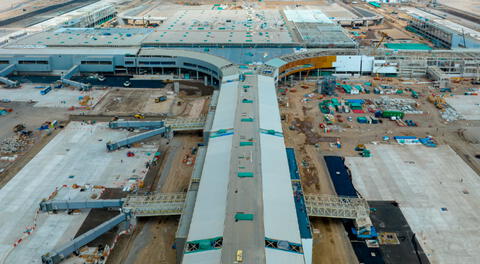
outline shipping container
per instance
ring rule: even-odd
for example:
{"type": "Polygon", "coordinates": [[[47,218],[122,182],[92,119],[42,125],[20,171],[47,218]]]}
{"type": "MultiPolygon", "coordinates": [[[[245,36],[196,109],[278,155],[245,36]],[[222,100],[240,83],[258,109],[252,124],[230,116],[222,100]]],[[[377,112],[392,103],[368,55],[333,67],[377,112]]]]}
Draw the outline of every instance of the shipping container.
{"type": "Polygon", "coordinates": [[[388,118],[395,117],[401,119],[403,119],[404,115],[404,112],[398,111],[383,111],[382,113],[382,117],[384,118],[388,118]]]}

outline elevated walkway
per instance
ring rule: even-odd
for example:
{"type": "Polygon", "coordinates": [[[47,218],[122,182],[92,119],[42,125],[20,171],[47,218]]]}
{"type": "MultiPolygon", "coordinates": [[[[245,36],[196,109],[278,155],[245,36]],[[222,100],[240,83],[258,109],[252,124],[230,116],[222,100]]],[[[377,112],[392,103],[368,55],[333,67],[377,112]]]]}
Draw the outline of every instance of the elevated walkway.
{"type": "Polygon", "coordinates": [[[170,127],[171,131],[175,131],[173,132],[180,131],[199,130],[203,130],[205,126],[206,119],[205,117],[199,117],[201,118],[196,118],[174,119],[166,119],[165,122],[167,127],[170,127]]]}
{"type": "Polygon", "coordinates": [[[11,64],[1,70],[0,71],[0,83],[2,83],[8,86],[9,87],[14,87],[18,86],[18,82],[16,81],[12,81],[6,77],[16,70],[16,64],[11,64]]]}
{"type": "Polygon", "coordinates": [[[372,225],[369,215],[370,209],[367,201],[361,198],[353,197],[345,197],[333,195],[313,195],[304,195],[307,214],[311,217],[322,217],[346,219],[353,219],[358,230],[364,233],[370,234],[372,225]]]}
{"type": "Polygon", "coordinates": [[[45,201],[40,203],[40,210],[43,212],[47,212],[61,210],[71,210],[82,209],[105,208],[117,208],[122,207],[123,201],[119,199],[106,199],[104,200],[57,200],[45,201]]]}
{"type": "Polygon", "coordinates": [[[183,210],[185,201],[186,195],[185,193],[159,193],[157,194],[128,196],[125,200],[123,206],[123,210],[127,210],[131,212],[133,216],[138,217],[162,216],[177,215],[181,215],[183,210]]]}
{"type": "Polygon", "coordinates": [[[41,212],[49,212],[63,210],[92,209],[93,208],[120,208],[122,212],[128,213],[135,217],[158,216],[177,215],[181,215],[182,213],[186,197],[186,193],[154,193],[146,195],[131,195],[121,199],[77,200],[59,200],[43,201],[39,204],[41,212]]]}
{"type": "Polygon", "coordinates": [[[55,264],[59,263],[65,259],[71,254],[98,237],[123,222],[126,222],[126,227],[128,227],[131,216],[126,213],[122,213],[117,216],[105,222],[91,230],[85,233],[64,245],[58,249],[47,253],[41,257],[43,264],[55,264]]]}
{"type": "Polygon", "coordinates": [[[186,193],[155,193],[147,195],[132,195],[122,199],[88,200],[62,200],[42,201],[39,209],[43,212],[49,212],[61,210],[92,209],[90,208],[119,208],[120,214],[78,237],[59,248],[48,253],[42,256],[42,263],[47,264],[57,264],[82,247],[116,226],[124,222],[126,223],[124,230],[129,228],[131,218],[141,217],[162,216],[181,215],[183,210],[186,197],[186,193]]]}
{"type": "Polygon", "coordinates": [[[128,121],[122,120],[109,122],[109,128],[115,129],[120,128],[128,128],[148,130],[151,129],[157,129],[163,127],[169,127],[170,131],[175,131],[198,130],[203,130],[205,125],[206,119],[204,116],[199,118],[181,118],[167,119],[160,121],[128,121]]]}
{"type": "Polygon", "coordinates": [[[309,216],[320,217],[338,218],[345,219],[351,219],[355,220],[362,217],[368,216],[369,212],[369,207],[366,200],[360,198],[350,197],[344,197],[333,195],[320,195],[304,194],[307,212],[309,216]]]}
{"type": "Polygon", "coordinates": [[[81,90],[88,90],[92,87],[91,86],[90,84],[81,83],[76,81],[71,80],[71,77],[80,72],[80,65],[74,65],[63,75],[61,76],[61,80],[64,84],[79,88],[81,90]]]}
{"type": "Polygon", "coordinates": [[[110,141],[106,143],[106,147],[108,151],[113,151],[125,146],[131,145],[132,144],[146,139],[157,135],[164,134],[168,132],[168,128],[167,127],[163,127],[157,129],[138,134],[115,142],[110,141]]]}

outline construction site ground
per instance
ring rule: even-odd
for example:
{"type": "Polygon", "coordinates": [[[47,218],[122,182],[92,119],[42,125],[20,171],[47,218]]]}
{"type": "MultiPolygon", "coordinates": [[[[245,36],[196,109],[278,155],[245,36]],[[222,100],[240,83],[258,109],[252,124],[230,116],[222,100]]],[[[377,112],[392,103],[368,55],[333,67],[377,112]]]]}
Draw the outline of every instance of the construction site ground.
{"type": "Polygon", "coordinates": [[[98,91],[95,86],[91,91],[78,91],[80,90],[66,87],[59,89],[53,89],[48,93],[42,96],[39,92],[48,86],[44,84],[24,83],[18,88],[0,88],[0,100],[6,99],[11,101],[26,102],[31,102],[36,107],[68,108],[73,107],[80,107],[80,97],[88,96],[92,99],[88,101],[88,106],[94,106],[107,94],[108,90],[104,89],[98,91]],[[37,87],[44,87],[42,88],[35,88],[37,87]]]}
{"type": "Polygon", "coordinates": [[[61,110],[53,108],[41,107],[34,107],[33,104],[22,102],[11,102],[7,103],[0,103],[0,107],[10,108],[14,111],[0,117],[0,143],[4,140],[18,138],[13,128],[20,123],[25,126],[26,130],[32,131],[32,136],[21,137],[21,145],[16,152],[4,152],[0,151],[0,170],[4,170],[0,174],[0,188],[24,166],[35,154],[39,152],[46,143],[55,136],[58,131],[41,131],[37,130],[44,122],[56,120],[67,120],[66,110],[61,110]]]}
{"type": "Polygon", "coordinates": [[[104,115],[133,115],[139,113],[149,116],[159,116],[172,117],[179,116],[187,118],[192,118],[199,117],[206,112],[210,96],[187,95],[185,91],[181,91],[179,95],[175,95],[167,89],[158,89],[123,88],[111,90],[96,106],[94,110],[88,112],[88,114],[93,115],[99,114],[104,115]],[[162,96],[167,96],[166,101],[156,103],[154,99],[162,96]]]}
{"type": "MultiPolygon", "coordinates": [[[[427,156],[434,158],[443,156],[441,149],[449,145],[459,156],[467,164],[478,174],[480,170],[480,159],[475,157],[480,153],[478,145],[480,133],[480,121],[460,120],[448,123],[441,118],[439,110],[426,99],[428,95],[435,92],[425,80],[401,80],[395,78],[376,81],[376,86],[382,83],[391,85],[397,88],[413,88],[420,93],[420,97],[417,101],[419,110],[424,114],[407,114],[404,119],[414,120],[418,125],[417,127],[400,127],[393,121],[386,119],[380,124],[361,124],[356,121],[357,116],[374,116],[367,111],[363,114],[347,113],[340,114],[345,121],[333,123],[340,129],[326,134],[318,125],[325,122],[318,105],[321,101],[318,96],[310,97],[311,101],[306,101],[304,95],[313,93],[316,88],[313,82],[298,82],[293,85],[297,92],[288,92],[284,99],[280,98],[281,112],[284,118],[283,127],[287,147],[295,147],[303,188],[306,193],[330,194],[334,192],[323,158],[324,155],[337,155],[349,157],[359,157],[359,153],[353,149],[359,144],[379,144],[398,145],[393,140],[393,136],[415,136],[420,137],[433,136],[441,148],[432,148],[427,156]],[[341,143],[341,148],[337,148],[334,141],[338,138],[341,143]],[[392,139],[387,142],[382,141],[384,136],[388,136],[392,139]],[[346,121],[350,115],[353,122],[346,121]],[[288,108],[284,102],[288,101],[288,108]],[[305,89],[301,86],[310,87],[305,89]]],[[[314,263],[355,263],[356,259],[340,221],[319,219],[312,221],[314,232],[314,263]]],[[[356,99],[374,99],[386,95],[368,94],[351,95],[342,93],[337,89],[337,98],[356,99]]],[[[473,86],[464,82],[463,84],[453,84],[455,97],[463,93],[473,86]]],[[[410,93],[406,92],[402,95],[387,95],[393,98],[411,99],[410,93]]],[[[364,167],[373,166],[368,158],[362,158],[365,163],[364,167]]],[[[358,82],[374,81],[369,78],[360,78],[358,82]]],[[[429,167],[434,175],[434,168],[429,167]]],[[[474,101],[476,96],[471,96],[474,101]]]]}
{"type": "Polygon", "coordinates": [[[130,186],[132,178],[142,178],[146,173],[145,162],[151,159],[157,148],[154,143],[141,144],[134,148],[107,153],[105,143],[109,140],[115,140],[128,136],[128,131],[108,129],[106,123],[87,124],[80,122],[72,122],[56,136],[0,190],[0,198],[7,203],[0,213],[0,220],[5,228],[0,231],[0,256],[7,259],[6,263],[26,263],[57,247],[70,240],[75,234],[88,213],[73,214],[61,213],[55,215],[45,214],[39,214],[36,221],[37,227],[28,238],[24,238],[22,242],[12,250],[13,244],[23,236],[26,227],[35,225],[36,211],[41,200],[48,197],[58,188],[66,186],[63,191],[58,194],[59,199],[90,198],[84,196],[89,190],[96,191],[95,185],[104,186],[112,188],[122,188],[130,186]],[[79,192],[80,189],[70,188],[74,183],[85,187],[86,192],[79,192]],[[127,157],[127,151],[133,151],[136,155],[132,157],[127,157]]]}
{"type": "Polygon", "coordinates": [[[457,96],[446,97],[447,104],[448,103],[454,108],[467,120],[480,120],[480,102],[478,98],[478,96],[456,95],[457,96]]]}
{"type": "Polygon", "coordinates": [[[351,170],[354,185],[364,198],[368,200],[392,200],[397,201],[401,210],[424,250],[432,263],[476,263],[480,255],[476,245],[480,244],[478,224],[480,217],[479,211],[475,209],[480,207],[480,181],[478,176],[449,146],[443,145],[433,149],[422,145],[381,145],[368,146],[373,154],[371,158],[353,157],[347,157],[346,164],[351,170]]]}
{"type": "Polygon", "coordinates": [[[4,116],[0,116],[0,139],[14,135],[13,128],[16,124],[21,124],[25,125],[27,130],[33,130],[38,128],[46,121],[60,120],[64,120],[68,119],[68,112],[65,110],[61,110],[53,108],[43,107],[36,107],[32,104],[25,102],[17,102],[1,103],[0,101],[0,107],[9,108],[13,109],[13,111],[4,116]]]}

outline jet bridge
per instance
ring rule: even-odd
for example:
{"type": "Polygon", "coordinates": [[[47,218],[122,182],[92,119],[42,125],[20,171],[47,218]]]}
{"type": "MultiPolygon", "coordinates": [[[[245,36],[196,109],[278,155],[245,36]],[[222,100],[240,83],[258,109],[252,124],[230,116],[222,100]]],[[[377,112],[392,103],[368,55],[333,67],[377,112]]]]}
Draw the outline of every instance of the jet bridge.
{"type": "Polygon", "coordinates": [[[114,142],[111,141],[107,142],[106,146],[108,151],[113,151],[125,146],[131,145],[132,144],[146,139],[154,136],[167,133],[168,129],[167,127],[163,127],[157,129],[138,134],[118,141],[114,142]]]}
{"type": "Polygon", "coordinates": [[[76,74],[80,72],[80,67],[79,65],[75,65],[69,69],[65,74],[61,76],[61,79],[62,83],[75,87],[79,88],[81,90],[90,90],[91,86],[90,84],[81,83],[70,79],[72,77],[76,74]]]}
{"type": "Polygon", "coordinates": [[[1,70],[0,71],[0,83],[2,83],[8,86],[9,87],[17,87],[19,83],[17,82],[19,81],[13,81],[7,78],[8,75],[15,71],[16,67],[16,64],[11,64],[1,70]]]}
{"type": "Polygon", "coordinates": [[[124,222],[127,230],[130,223],[131,215],[123,212],[115,217],[105,222],[91,230],[85,233],[64,245],[60,248],[56,250],[50,252],[42,256],[42,263],[47,264],[55,264],[59,263],[73,253],[82,247],[116,226],[124,222]]]}
{"type": "Polygon", "coordinates": [[[109,128],[115,129],[122,128],[129,128],[145,130],[156,129],[161,128],[165,126],[165,122],[163,121],[128,121],[121,120],[117,121],[112,121],[108,123],[109,128]]]}
{"type": "Polygon", "coordinates": [[[123,203],[122,199],[106,199],[102,200],[58,200],[44,201],[40,203],[40,209],[42,212],[46,212],[62,210],[90,209],[97,208],[118,208],[122,207],[123,203]]]}
{"type": "Polygon", "coordinates": [[[186,196],[186,193],[153,193],[146,195],[131,195],[123,199],[75,200],[59,200],[43,201],[39,204],[41,212],[49,212],[61,210],[92,209],[90,208],[119,208],[120,214],[62,246],[61,248],[54,250],[42,256],[42,263],[47,264],[56,264],[67,258],[71,254],[119,224],[125,222],[125,229],[128,229],[132,218],[143,217],[181,215],[183,210],[186,196]]]}

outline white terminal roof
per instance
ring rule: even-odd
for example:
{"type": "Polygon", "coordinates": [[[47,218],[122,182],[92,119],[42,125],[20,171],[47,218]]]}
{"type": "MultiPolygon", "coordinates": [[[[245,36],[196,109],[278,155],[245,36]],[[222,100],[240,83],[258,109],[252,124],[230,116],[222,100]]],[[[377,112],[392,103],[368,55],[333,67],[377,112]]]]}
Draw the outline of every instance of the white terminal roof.
{"type": "Polygon", "coordinates": [[[279,108],[278,107],[277,98],[274,80],[272,77],[263,76],[259,75],[258,78],[258,85],[259,103],[258,101],[259,109],[259,125],[261,129],[274,130],[278,132],[282,132],[282,129],[279,108]]]}
{"type": "Polygon", "coordinates": [[[220,129],[230,129],[234,128],[235,117],[235,113],[237,102],[238,90],[238,80],[233,82],[223,83],[221,86],[218,102],[212,127],[211,131],[216,131],[220,129]]]}
{"type": "Polygon", "coordinates": [[[301,22],[320,23],[329,24],[333,24],[334,22],[329,18],[320,10],[300,10],[296,9],[294,10],[284,10],[284,12],[288,20],[296,23],[301,22]]]}
{"type": "Polygon", "coordinates": [[[288,63],[288,62],[285,61],[279,58],[275,58],[273,59],[272,59],[266,62],[265,64],[273,67],[279,68],[284,65],[288,63]]]}
{"type": "Polygon", "coordinates": [[[46,55],[99,55],[105,56],[108,55],[121,55],[130,54],[134,55],[141,49],[132,47],[124,48],[118,48],[98,47],[94,48],[80,47],[75,48],[61,47],[47,47],[40,45],[10,45],[5,48],[0,48],[0,55],[15,55],[19,54],[26,55],[33,55],[37,56],[46,55]]]}
{"type": "Polygon", "coordinates": [[[417,17],[425,19],[427,21],[431,21],[437,24],[445,27],[458,33],[463,33],[472,37],[480,40],[480,32],[454,22],[450,20],[437,15],[426,12],[417,8],[410,7],[406,7],[402,9],[413,17],[417,17]]]}
{"type": "Polygon", "coordinates": [[[266,248],[265,247],[266,263],[279,264],[303,263],[303,255],[298,253],[293,253],[276,249],[266,248]]]}
{"type": "Polygon", "coordinates": [[[220,137],[210,138],[198,192],[187,241],[191,241],[209,239],[223,236],[224,225],[226,213],[226,205],[230,164],[230,159],[232,148],[232,136],[222,136],[220,137]]]}
{"type": "MultiPolygon", "coordinates": [[[[283,137],[261,133],[260,137],[261,159],[261,167],[262,181],[265,237],[278,240],[285,240],[291,242],[300,244],[301,242],[289,170],[285,146],[283,137]]],[[[276,94],[275,83],[273,77],[259,76],[258,80],[259,94],[258,99],[260,104],[259,108],[260,124],[260,129],[273,129],[277,131],[282,131],[281,125],[280,114],[276,94]]],[[[290,252],[289,254],[298,255],[298,261],[288,263],[303,263],[303,255],[290,252]]],[[[268,263],[278,263],[276,262],[267,262],[268,263]]]]}
{"type": "Polygon", "coordinates": [[[292,43],[293,41],[291,34],[285,25],[286,23],[278,10],[248,10],[244,9],[240,10],[199,10],[191,9],[179,11],[173,14],[151,34],[145,39],[144,43],[150,45],[170,43],[200,43],[204,44],[213,43],[223,43],[227,44],[240,43],[292,43]]]}
{"type": "Polygon", "coordinates": [[[261,144],[261,165],[264,211],[264,219],[265,237],[277,240],[285,240],[291,242],[300,244],[301,241],[296,213],[287,157],[283,137],[265,134],[261,134],[260,138],[261,144]]]}
{"type": "MultiPolygon", "coordinates": [[[[200,183],[187,241],[210,239],[217,237],[222,237],[224,232],[224,224],[226,215],[227,197],[233,139],[232,135],[210,137],[200,183]]],[[[223,83],[220,90],[218,103],[216,108],[212,130],[233,128],[234,117],[236,108],[237,97],[238,81],[223,83]]],[[[208,250],[208,251],[185,254],[182,263],[187,264],[207,264],[221,263],[221,250],[208,250]]],[[[224,77],[230,80],[236,77],[234,75],[224,77]]]]}
{"type": "Polygon", "coordinates": [[[480,32],[451,21],[449,20],[444,19],[440,20],[435,20],[435,22],[439,24],[455,31],[459,33],[463,33],[466,35],[468,35],[476,39],[480,40],[480,32]]]}
{"type": "Polygon", "coordinates": [[[73,19],[79,17],[88,15],[88,14],[97,12],[102,9],[109,8],[113,8],[111,2],[115,1],[100,1],[86,6],[67,13],[61,15],[50,19],[30,27],[30,29],[34,29],[43,30],[54,27],[66,24],[73,19]]]}

